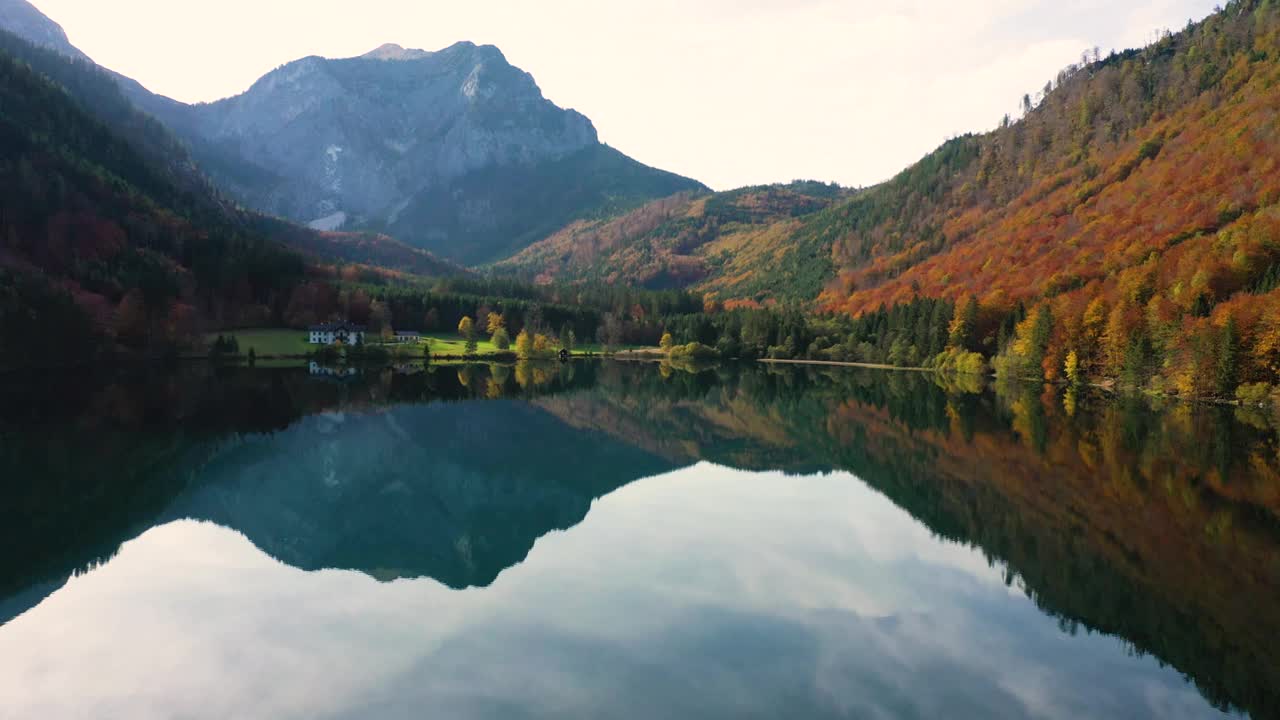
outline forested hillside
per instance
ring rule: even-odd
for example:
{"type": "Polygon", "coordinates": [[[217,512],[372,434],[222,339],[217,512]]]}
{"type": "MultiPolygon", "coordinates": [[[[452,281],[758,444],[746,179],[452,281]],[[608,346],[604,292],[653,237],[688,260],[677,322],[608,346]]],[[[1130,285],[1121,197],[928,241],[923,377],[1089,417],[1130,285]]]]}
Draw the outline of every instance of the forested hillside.
{"type": "Polygon", "coordinates": [[[738,202],[743,193],[670,198],[608,223],[577,224],[497,267],[543,279],[595,279],[694,287],[727,304],[790,304],[867,322],[829,321],[854,336],[811,322],[807,338],[828,337],[816,350],[798,334],[795,352],[817,357],[874,361],[929,360],[943,347],[996,359],[997,368],[1022,376],[1110,378],[1190,395],[1231,394],[1238,385],[1280,379],[1280,50],[1280,1],[1236,0],[1207,19],[1142,49],[1110,54],[1090,51],[1037,93],[1024,96],[1022,118],[1007,118],[995,132],[956,138],[888,182],[797,213],[777,212],[742,222],[726,222],[705,208],[738,202]]]}
{"type": "Polygon", "coordinates": [[[0,53],[0,260],[0,317],[6,337],[6,361],[17,364],[45,355],[58,362],[87,351],[98,337],[111,336],[140,347],[194,333],[201,315],[230,319],[248,312],[267,311],[305,271],[301,256],[245,228],[230,223],[209,201],[174,185],[161,169],[143,159],[131,145],[81,110],[62,88],[6,54],[0,53]]]}
{"type": "Polygon", "coordinates": [[[1276,378],[1276,264],[1280,257],[1280,85],[1280,4],[1272,0],[1239,0],[1205,21],[1142,50],[1100,58],[1066,69],[1038,103],[1026,98],[1027,116],[988,135],[959,138],[904,175],[825,215],[825,236],[841,276],[820,299],[824,307],[856,314],[923,296],[958,300],[974,294],[980,307],[967,346],[989,354],[1004,351],[1008,369],[1021,374],[1062,377],[1072,356],[1073,373],[1148,381],[1189,394],[1229,393],[1237,383],[1276,378]],[[1022,303],[1029,315],[1002,349],[997,328],[1022,303]]]}
{"type": "Polygon", "coordinates": [[[788,276],[775,264],[789,262],[791,237],[803,227],[803,219],[852,194],[846,189],[814,182],[797,182],[786,185],[751,187],[720,193],[683,193],[659,200],[616,218],[576,222],[515,256],[496,264],[494,268],[544,282],[555,280],[615,282],[652,288],[686,287],[731,298],[748,298],[764,294],[782,282],[815,296],[831,269],[819,263],[806,264],[798,274],[788,276]]]}

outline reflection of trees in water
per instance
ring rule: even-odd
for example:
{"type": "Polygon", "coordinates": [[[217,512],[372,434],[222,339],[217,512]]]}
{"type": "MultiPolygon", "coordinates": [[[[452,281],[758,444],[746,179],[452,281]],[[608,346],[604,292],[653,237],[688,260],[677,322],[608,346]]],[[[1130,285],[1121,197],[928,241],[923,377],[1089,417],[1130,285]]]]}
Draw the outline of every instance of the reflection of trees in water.
{"type": "Polygon", "coordinates": [[[275,433],[316,412],[503,398],[529,398],[568,428],[605,432],[617,441],[677,464],[705,459],[746,469],[850,470],[944,537],[973,545],[1010,568],[1009,577],[1069,631],[1087,628],[1112,633],[1186,672],[1212,701],[1246,708],[1260,717],[1280,715],[1280,658],[1270,639],[1280,636],[1280,466],[1275,419],[1257,411],[1100,396],[1094,392],[1013,383],[986,389],[980,379],[841,369],[728,365],[705,368],[652,364],[574,362],[567,364],[434,366],[412,375],[385,372],[340,385],[315,381],[302,372],[188,366],[171,375],[99,382],[75,378],[3,388],[7,416],[0,420],[0,486],[5,494],[0,541],[32,552],[8,555],[0,570],[0,596],[108,558],[120,542],[139,532],[245,433],[275,433]]]}
{"type": "Polygon", "coordinates": [[[685,460],[706,459],[748,469],[846,469],[856,473],[944,537],[979,547],[992,561],[1001,560],[1043,610],[1060,618],[1065,629],[1091,628],[1114,634],[1186,672],[1212,702],[1245,707],[1261,718],[1280,714],[1280,654],[1270,639],[1280,636],[1280,507],[1276,429],[1265,417],[1242,423],[1232,409],[1182,403],[1165,405],[1138,398],[1107,398],[1088,392],[1021,384],[1000,385],[992,394],[975,383],[918,374],[779,368],[762,371],[732,367],[699,374],[638,373],[623,386],[601,384],[590,403],[573,396],[545,400],[555,411],[589,417],[595,425],[685,460]]]}

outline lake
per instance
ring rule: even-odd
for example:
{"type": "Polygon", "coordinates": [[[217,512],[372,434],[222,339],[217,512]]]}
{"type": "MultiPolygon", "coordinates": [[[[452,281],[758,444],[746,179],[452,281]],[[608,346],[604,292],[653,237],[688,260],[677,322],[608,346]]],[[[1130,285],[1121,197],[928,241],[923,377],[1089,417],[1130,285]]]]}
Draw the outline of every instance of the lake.
{"type": "Polygon", "coordinates": [[[116,375],[8,378],[0,392],[0,714],[1,718],[675,718],[1200,718],[1280,715],[1280,441],[1272,417],[1250,410],[1123,399],[1030,385],[989,387],[977,379],[850,369],[727,365],[710,368],[586,361],[554,366],[440,366],[354,374],[315,368],[216,368],[202,364],[116,375]]]}

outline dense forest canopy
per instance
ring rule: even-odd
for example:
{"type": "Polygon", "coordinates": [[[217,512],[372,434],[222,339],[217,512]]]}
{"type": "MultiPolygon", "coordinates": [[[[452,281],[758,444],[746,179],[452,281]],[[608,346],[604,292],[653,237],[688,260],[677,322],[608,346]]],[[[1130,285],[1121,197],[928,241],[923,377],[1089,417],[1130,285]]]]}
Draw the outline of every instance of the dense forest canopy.
{"type": "Polygon", "coordinates": [[[799,307],[809,313],[806,333],[772,334],[773,356],[978,367],[980,361],[1017,376],[1054,379],[1107,379],[1190,395],[1225,395],[1279,379],[1280,189],[1280,4],[1274,0],[1235,0],[1211,16],[1142,49],[1105,54],[1094,48],[1022,103],[1022,118],[1007,118],[991,133],[957,137],[882,186],[826,194],[809,184],[670,198],[606,223],[578,224],[499,265],[498,269],[541,280],[597,280],[685,286],[707,293],[719,307],[799,307]],[[794,193],[807,201],[785,202],[794,193]]]}

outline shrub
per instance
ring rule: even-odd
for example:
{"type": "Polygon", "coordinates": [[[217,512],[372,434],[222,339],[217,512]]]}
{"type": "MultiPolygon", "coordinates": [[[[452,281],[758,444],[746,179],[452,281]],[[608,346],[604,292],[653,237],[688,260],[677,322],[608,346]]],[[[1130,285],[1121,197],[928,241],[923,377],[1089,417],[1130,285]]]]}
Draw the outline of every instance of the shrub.
{"type": "Polygon", "coordinates": [[[933,367],[945,371],[971,375],[985,375],[988,369],[986,359],[980,353],[951,349],[935,357],[932,362],[933,367]]]}
{"type": "Polygon", "coordinates": [[[1236,399],[1243,404],[1257,406],[1265,404],[1271,396],[1273,388],[1270,384],[1263,382],[1259,382],[1240,385],[1235,392],[1236,399]]]}
{"type": "Polygon", "coordinates": [[[533,355],[533,338],[527,330],[522,330],[518,335],[515,342],[516,352],[518,357],[523,360],[530,359],[533,355]]]}
{"type": "Polygon", "coordinates": [[[670,354],[674,358],[682,358],[698,360],[704,360],[717,359],[720,355],[715,349],[703,344],[694,342],[686,345],[673,347],[670,354]]]}

